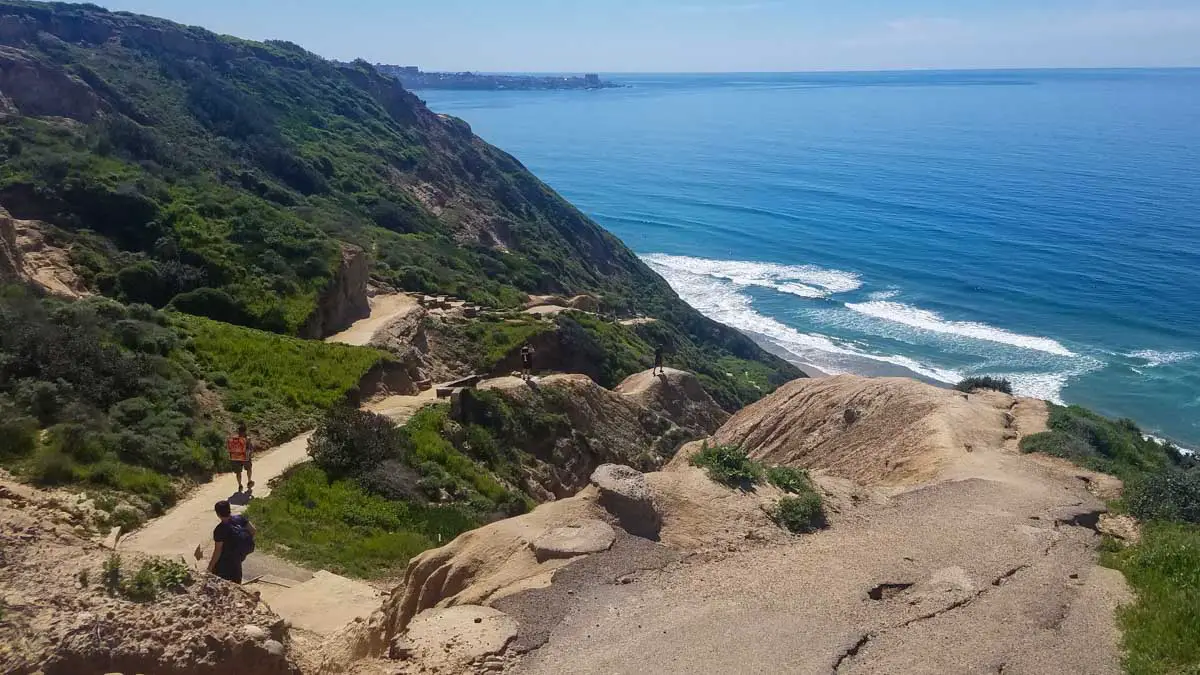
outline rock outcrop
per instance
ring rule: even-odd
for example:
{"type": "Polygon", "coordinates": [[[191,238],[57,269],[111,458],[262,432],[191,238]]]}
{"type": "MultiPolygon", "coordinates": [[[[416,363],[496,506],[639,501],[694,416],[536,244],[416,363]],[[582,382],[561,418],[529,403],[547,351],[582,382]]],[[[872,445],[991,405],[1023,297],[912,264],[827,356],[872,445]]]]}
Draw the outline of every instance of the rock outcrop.
{"type": "MultiPolygon", "coordinates": [[[[202,675],[236,672],[251,675],[292,675],[300,672],[291,655],[291,640],[287,624],[242,589],[211,576],[193,573],[194,579],[176,592],[164,592],[150,602],[135,602],[106,591],[104,566],[112,553],[87,537],[86,525],[77,513],[64,510],[58,501],[32,490],[0,483],[0,592],[5,616],[0,621],[0,672],[70,675],[81,673],[178,673],[202,675]]],[[[121,557],[123,577],[127,580],[137,572],[144,558],[125,552],[121,557]]]]}
{"type": "MultiPolygon", "coordinates": [[[[511,377],[488,380],[481,383],[478,388],[500,394],[515,408],[550,416],[560,416],[563,422],[530,443],[524,450],[532,455],[532,462],[527,465],[530,480],[544,491],[543,500],[569,496],[586,486],[595,468],[607,463],[625,464],[642,471],[655,470],[668,461],[682,444],[703,436],[702,432],[680,427],[667,418],[621,395],[602,388],[585,375],[552,375],[530,383],[511,377]]],[[[473,421],[478,407],[474,392],[466,390],[456,399],[455,414],[461,421],[473,421]]]]}
{"type": "Polygon", "coordinates": [[[707,434],[715,433],[731,416],[719,406],[705,390],[695,375],[689,372],[668,368],[661,374],[655,375],[652,370],[631,375],[613,390],[642,406],[661,414],[680,426],[701,431],[707,434]]]}
{"type": "Polygon", "coordinates": [[[7,99],[22,115],[64,117],[86,123],[92,121],[101,109],[101,101],[87,84],[58,67],[50,65],[22,50],[0,45],[0,96],[7,99]]]}
{"type": "Polygon", "coordinates": [[[628,467],[605,467],[598,479],[603,488],[590,486],[574,496],[544,504],[527,514],[494,523],[461,535],[442,548],[424,552],[411,561],[402,584],[396,588],[373,623],[379,633],[363,641],[381,649],[404,631],[413,617],[430,608],[470,604],[489,605],[522,592],[551,584],[557,571],[589,554],[562,557],[539,555],[537,543],[562,534],[564,528],[583,528],[598,520],[611,525],[619,537],[629,537],[623,525],[657,523],[657,543],[645,543],[679,552],[728,547],[749,541],[767,542],[788,537],[771,519],[767,511],[782,493],[767,485],[754,492],[732,490],[710,480],[702,470],[688,466],[644,475],[628,467]]]}
{"type": "Polygon", "coordinates": [[[596,469],[590,480],[599,492],[599,503],[616,518],[621,527],[631,534],[651,539],[657,539],[661,529],[662,521],[644,474],[627,466],[607,464],[596,469]]]}
{"type": "Polygon", "coordinates": [[[743,446],[752,458],[767,463],[819,469],[865,484],[912,484],[932,479],[956,461],[974,452],[1014,448],[1020,436],[1044,430],[1044,405],[994,392],[967,394],[901,378],[869,378],[852,376],[794,380],[766,398],[739,411],[714,435],[714,442],[743,446]],[[1026,407],[1041,410],[1041,426],[1036,411],[1025,413],[1026,407]],[[1020,411],[1026,423],[1022,425],[1013,411],[1020,411]]]}
{"type": "Polygon", "coordinates": [[[0,282],[16,282],[31,283],[52,294],[70,298],[77,298],[89,295],[86,286],[72,268],[68,251],[50,244],[45,233],[47,226],[37,221],[15,219],[4,208],[0,207],[0,282]]]}
{"type": "Polygon", "coordinates": [[[324,338],[347,328],[356,321],[370,316],[371,311],[367,291],[369,272],[367,256],[362,249],[344,244],[341,254],[341,261],[333,279],[318,300],[318,306],[301,331],[303,338],[324,338]]]}

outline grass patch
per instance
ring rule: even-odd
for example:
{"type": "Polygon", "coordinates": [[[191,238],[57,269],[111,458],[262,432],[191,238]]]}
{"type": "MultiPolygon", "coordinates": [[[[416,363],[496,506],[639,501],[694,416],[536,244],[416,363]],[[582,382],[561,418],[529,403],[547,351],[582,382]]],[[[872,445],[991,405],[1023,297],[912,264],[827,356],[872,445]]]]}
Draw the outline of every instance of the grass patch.
{"type": "Polygon", "coordinates": [[[704,468],[712,480],[734,488],[748,490],[762,482],[765,472],[761,465],[749,459],[747,454],[740,446],[724,445],[709,445],[706,441],[700,451],[693,455],[690,461],[693,466],[704,468]]]}
{"type": "Polygon", "coordinates": [[[973,376],[964,379],[955,385],[955,389],[961,392],[971,393],[981,390],[991,390],[1013,395],[1013,389],[1010,381],[1006,379],[989,376],[973,376]]]}
{"type": "Polygon", "coordinates": [[[274,445],[320,423],[325,411],[342,402],[370,369],[389,357],[380,350],[292,338],[187,315],[173,315],[172,322],[186,339],[185,346],[175,357],[194,368],[198,375],[212,382],[219,392],[226,408],[236,419],[247,423],[255,434],[264,437],[274,445]]]}
{"type": "Polygon", "coordinates": [[[1136,594],[1136,602],[1119,610],[1119,620],[1124,630],[1125,669],[1133,675],[1159,675],[1200,672],[1200,526],[1178,523],[1151,523],[1143,528],[1141,542],[1134,546],[1104,555],[1104,563],[1122,571],[1136,594]]]}
{"type": "Polygon", "coordinates": [[[267,498],[252,501],[247,513],[258,529],[257,543],[259,547],[304,565],[328,569],[336,573],[368,579],[397,575],[403,572],[410,558],[426,550],[442,545],[463,532],[478,526],[481,522],[463,509],[455,506],[424,505],[392,500],[370,494],[352,480],[331,480],[319,467],[308,463],[289,472],[267,498]]]}

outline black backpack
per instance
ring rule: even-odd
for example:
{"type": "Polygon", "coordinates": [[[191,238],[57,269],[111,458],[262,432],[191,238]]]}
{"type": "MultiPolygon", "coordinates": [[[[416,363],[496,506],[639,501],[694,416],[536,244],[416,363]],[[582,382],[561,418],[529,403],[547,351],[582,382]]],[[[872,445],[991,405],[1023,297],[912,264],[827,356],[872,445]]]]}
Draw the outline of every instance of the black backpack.
{"type": "Polygon", "coordinates": [[[250,529],[250,523],[244,516],[238,515],[230,519],[228,524],[232,535],[231,542],[234,551],[240,560],[243,560],[255,550],[255,541],[250,529]]]}

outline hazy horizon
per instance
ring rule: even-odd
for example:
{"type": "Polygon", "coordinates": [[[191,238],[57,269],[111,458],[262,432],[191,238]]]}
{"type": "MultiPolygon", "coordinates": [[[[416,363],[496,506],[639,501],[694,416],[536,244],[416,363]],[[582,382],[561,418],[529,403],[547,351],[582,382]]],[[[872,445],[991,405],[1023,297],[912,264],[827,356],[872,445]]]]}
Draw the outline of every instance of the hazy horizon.
{"type": "Polygon", "coordinates": [[[1139,68],[1200,68],[1200,7],[1190,0],[1011,0],[999,8],[978,1],[910,0],[901,6],[876,0],[850,0],[831,7],[815,0],[615,0],[596,6],[540,0],[513,0],[505,4],[471,0],[444,0],[435,5],[366,0],[331,3],[326,0],[208,0],[112,0],[100,3],[113,10],[149,14],[243,38],[288,40],[326,58],[418,66],[428,71],[679,74],[1139,68]]]}

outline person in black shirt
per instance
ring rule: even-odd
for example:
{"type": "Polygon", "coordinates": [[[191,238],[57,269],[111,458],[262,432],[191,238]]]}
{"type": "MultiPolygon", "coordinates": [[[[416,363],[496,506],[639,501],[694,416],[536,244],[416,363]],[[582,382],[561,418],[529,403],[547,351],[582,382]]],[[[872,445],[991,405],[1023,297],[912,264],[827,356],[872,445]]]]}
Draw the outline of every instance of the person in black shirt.
{"type": "Polygon", "coordinates": [[[665,350],[664,346],[660,345],[656,348],[654,355],[654,367],[651,374],[665,374],[664,365],[664,354],[665,350]]]}
{"type": "Polygon", "coordinates": [[[208,572],[228,581],[240,584],[243,576],[242,563],[252,545],[246,538],[252,539],[257,531],[248,519],[241,515],[233,515],[229,501],[222,500],[216,503],[214,508],[220,523],[214,528],[213,535],[214,547],[208,567],[208,572]]]}

